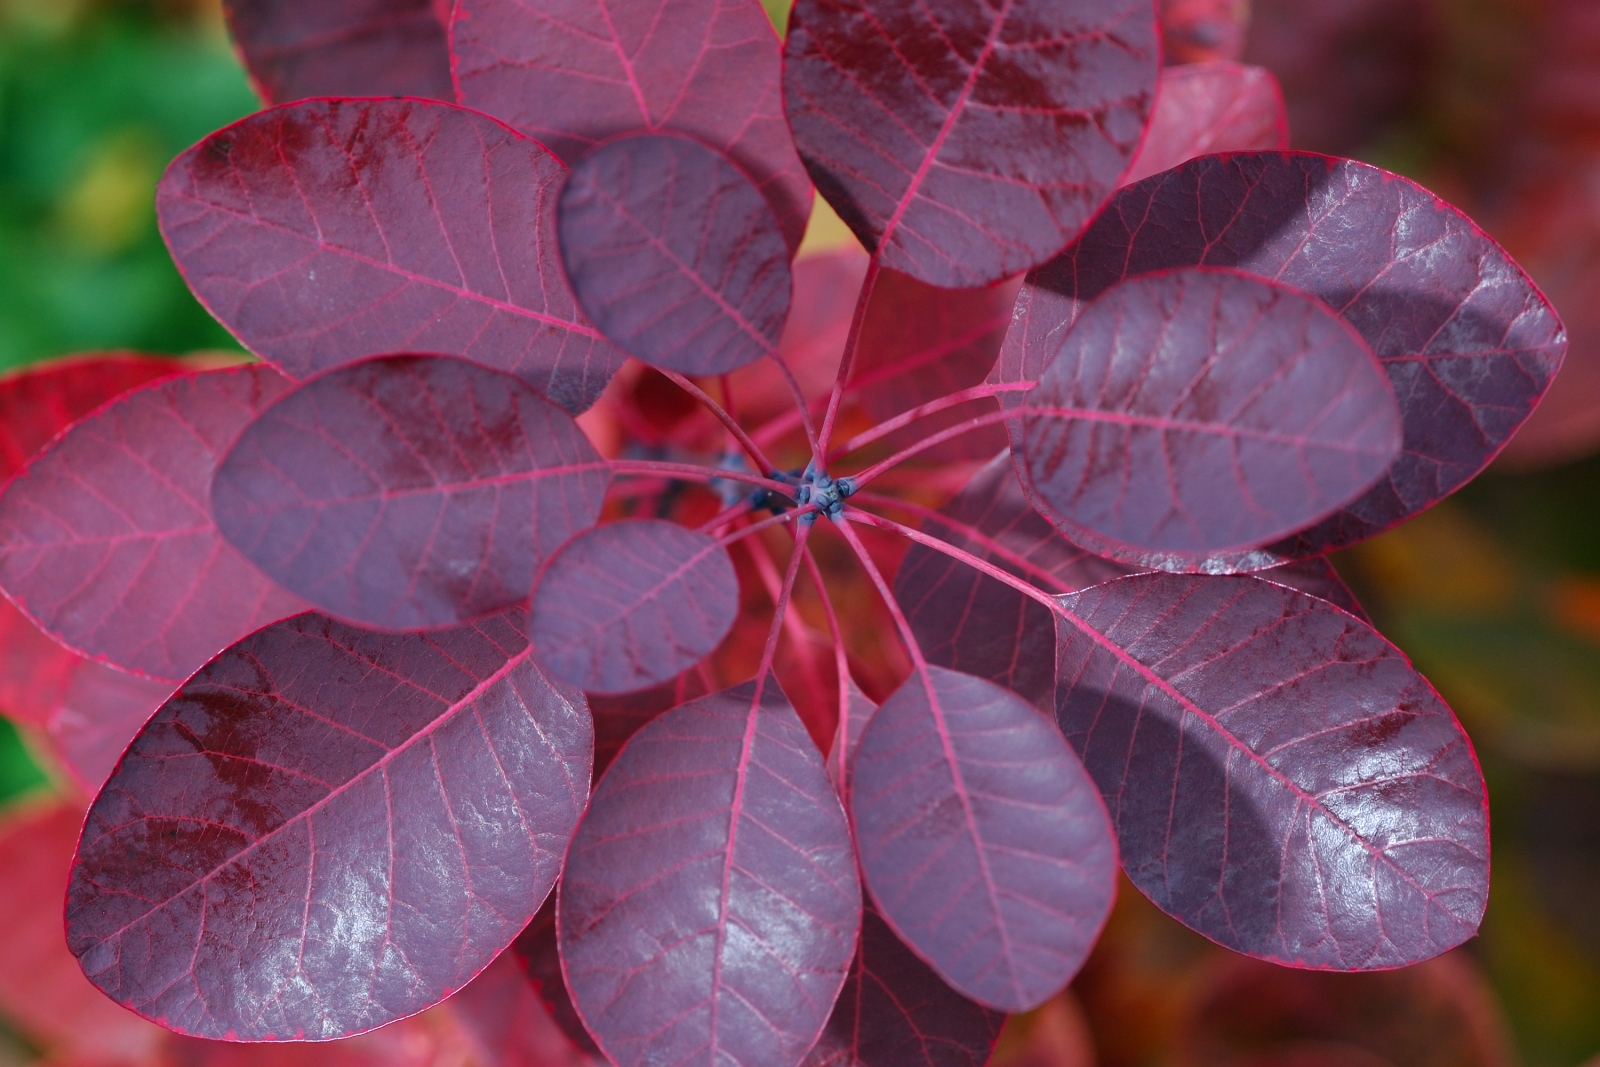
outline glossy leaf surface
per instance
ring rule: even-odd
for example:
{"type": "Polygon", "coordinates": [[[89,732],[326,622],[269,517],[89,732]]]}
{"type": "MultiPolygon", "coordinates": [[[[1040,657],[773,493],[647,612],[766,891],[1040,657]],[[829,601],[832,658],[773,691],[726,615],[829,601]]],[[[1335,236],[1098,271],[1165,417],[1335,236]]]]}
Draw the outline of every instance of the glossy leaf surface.
{"type": "Polygon", "coordinates": [[[172,256],[202,303],[250,349],[296,379],[371,355],[412,351],[462,356],[517,375],[571,412],[591,405],[624,358],[578,311],[560,269],[553,208],[566,169],[541,146],[485,116],[444,104],[398,99],[310,101],[272,108],[217,132],[175,159],[157,189],[157,209],[172,256]]]}
{"type": "Polygon", "coordinates": [[[1057,720],[1107,798],[1128,875],[1162,910],[1230,949],[1296,966],[1342,970],[1397,967],[1435,956],[1475,934],[1489,890],[1485,788],[1470,743],[1446,706],[1400,653],[1359,620],[1319,600],[1255,578],[1144,574],[1062,597],[1063,606],[1083,623],[1061,620],[1057,720]]]}
{"type": "Polygon", "coordinates": [[[104,354],[50,361],[0,378],[0,484],[26,465],[62,430],[123,393],[158,379],[181,373],[188,368],[180,361],[127,354],[104,354]]]}
{"type": "Polygon", "coordinates": [[[857,956],[825,1030],[805,1062],[805,1067],[981,1067],[988,1062],[1006,1016],[971,1001],[957,993],[901,943],[887,924],[869,906],[865,911],[857,956]]]}
{"type": "Polygon", "coordinates": [[[395,356],[338,368],[288,393],[246,428],[216,474],[211,505],[224,536],[268,574],[331,615],[372,627],[398,630],[452,625],[518,604],[526,598],[541,560],[598,518],[610,471],[570,416],[520,381],[508,375],[457,359],[395,356]]]}
{"type": "Polygon", "coordinates": [[[1360,336],[1321,302],[1292,290],[1234,271],[1187,269],[1140,276],[1113,287],[1084,308],[1024,404],[1022,440],[1015,462],[1029,496],[1072,541],[1134,565],[1190,566],[1216,554],[1245,551],[1308,526],[1358,496],[1387,470],[1400,449],[1400,411],[1381,366],[1360,336]]]}
{"type": "Polygon", "coordinates": [[[797,249],[812,207],[812,187],[796,153],[782,109],[780,85],[780,44],[758,0],[459,0],[451,39],[461,103],[492,114],[534,138],[570,165],[601,141],[632,132],[685,134],[731,157],[757,184],[772,206],[790,249],[797,249]]]}
{"type": "Polygon", "coordinates": [[[304,609],[302,601],[277,587],[223,540],[210,516],[207,502],[212,473],[242,428],[290,384],[269,367],[253,366],[187,375],[145,387],[81,422],[12,482],[0,499],[0,585],[41,627],[81,654],[176,684],[225,647],[259,627],[304,609]]]}
{"type": "Polygon", "coordinates": [[[755,707],[753,683],[703,698],[664,714],[637,733],[601,781],[569,850],[559,898],[558,931],[564,968],[577,1008],[609,1059],[619,1067],[666,1062],[692,1067],[782,1067],[800,1064],[826,1023],[855,951],[862,908],[851,837],[821,757],[789,703],[770,680],[755,707]]]}
{"type": "Polygon", "coordinates": [[[1527,417],[1560,365],[1567,340],[1556,314],[1515,264],[1463,215],[1407,180],[1363,164],[1294,153],[1205,157],[1122,190],[1079,242],[1055,261],[1029,276],[993,377],[1001,381],[1033,380],[1053,356],[1084,304],[1128,276],[1199,264],[1240,268],[1320,296],[1363,335],[1385,366],[1401,406],[1405,431],[1402,454],[1378,484],[1330,518],[1284,542],[1245,556],[1208,561],[1208,569],[1255,569],[1324,552],[1366,538],[1430,506],[1478,473],[1527,417]]]}
{"type": "Polygon", "coordinates": [[[593,732],[581,698],[554,689],[532,663],[519,612],[443,633],[399,636],[369,633],[308,613],[254,634],[207,665],[145,726],[90,811],[68,893],[68,942],[92,981],[116,1001],[181,1033],[234,1040],[326,1039],[364,1031],[423,1009],[464,985],[517,935],[548,892],[587,795],[593,732]]]}
{"type": "Polygon", "coordinates": [[[1095,785],[1045,716],[1012,692],[978,678],[930,665],[926,681],[916,673],[882,704],[868,725],[854,762],[850,801],[863,876],[878,910],[901,937],[956,990],[1001,1011],[1027,1011],[1059,991],[1080,968],[1110,910],[1115,891],[1116,849],[1095,785]]]}
{"type": "Polygon", "coordinates": [[[454,102],[446,28],[438,17],[435,0],[225,0],[223,8],[231,32],[257,89],[269,105],[310,97],[399,96],[424,97],[454,102]]]}
{"type": "MultiPolygon", "coordinates": [[[[1055,633],[1052,612],[1027,596],[934,549],[912,543],[895,577],[894,591],[929,662],[1003,685],[1046,711],[1054,711],[1055,633]]],[[[1071,544],[1034,509],[1020,488],[1009,453],[1002,453],[976,473],[966,487],[940,511],[952,521],[928,518],[922,530],[1053,593],[1071,592],[1127,573],[1127,568],[1071,544]]]]}
{"type": "Polygon", "coordinates": [[[819,189],[861,240],[886,266],[947,289],[985,285],[1043,262],[1072,240],[1112,192],[1139,145],[1154,96],[1159,54],[1153,5],[1146,0],[1015,0],[999,5],[970,0],[931,7],[908,0],[799,0],[790,16],[785,46],[784,99],[799,152],[819,189]]]}
{"type": "Polygon", "coordinates": [[[607,524],[582,533],[550,560],[532,600],[532,636],[541,661],[552,674],[588,692],[619,693],[641,689],[672,679],[714,650],[731,628],[739,610],[738,580],[726,548],[711,536],[663,520],[635,520],[607,524]]]}
{"type": "Polygon", "coordinates": [[[559,233],[566,274],[581,306],[607,337],[649,364],[687,374],[709,375],[727,372],[775,352],[791,300],[791,279],[787,247],[767,201],[733,163],[719,153],[684,137],[638,136],[608,144],[577,161],[560,198],[559,233]]]}
{"type": "Polygon", "coordinates": [[[1265,68],[1226,62],[1211,62],[1169,67],[1162,71],[1156,105],[1145,140],[1131,168],[1120,184],[1129,185],[1202,155],[1227,152],[1281,150],[1289,148],[1289,130],[1282,92],[1274,75],[1265,68]]]}

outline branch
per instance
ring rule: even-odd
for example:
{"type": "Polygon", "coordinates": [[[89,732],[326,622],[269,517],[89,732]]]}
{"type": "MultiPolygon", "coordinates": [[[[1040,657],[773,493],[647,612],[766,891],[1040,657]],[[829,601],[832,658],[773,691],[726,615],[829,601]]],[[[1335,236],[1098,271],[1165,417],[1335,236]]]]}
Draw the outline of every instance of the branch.
{"type": "MultiPolygon", "coordinates": [[[[657,368],[663,374],[696,399],[723,425],[756,465],[763,476],[770,477],[776,469],[759,447],[739,425],[732,415],[687,377],[675,371],[657,368]]],[[[726,377],[724,375],[724,390],[727,395],[726,377]]]]}
{"type": "Polygon", "coordinates": [[[658,461],[613,459],[609,462],[613,474],[630,475],[653,475],[668,478],[709,483],[721,480],[739,481],[773,490],[788,498],[793,491],[793,486],[754,474],[730,469],[708,467],[696,464],[684,464],[658,461]]]}
{"type": "Polygon", "coordinates": [[[982,427],[1020,418],[1024,412],[1015,410],[995,412],[973,418],[923,439],[861,472],[849,477],[856,490],[887,471],[918,454],[937,445],[982,427]]]}
{"type": "Polygon", "coordinates": [[[830,454],[829,461],[859,449],[921,419],[944,410],[975,400],[1010,392],[1025,392],[1034,388],[1037,382],[1024,382],[980,385],[933,400],[894,417],[851,439],[830,454]]]}
{"type": "Polygon", "coordinates": [[[880,260],[875,254],[870,261],[858,297],[846,343],[841,356],[837,374],[818,440],[814,444],[814,462],[820,470],[824,463],[846,384],[853,369],[867,310],[881,271],[880,260]]]}
{"type": "Polygon", "coordinates": [[[756,675],[751,707],[752,715],[758,710],[766,681],[772,669],[780,636],[783,631],[789,601],[812,526],[808,523],[796,526],[795,549],[791,556],[775,605],[775,615],[763,651],[756,675]]]}
{"type": "MultiPolygon", "coordinates": [[[[1064,609],[1053,597],[1023,580],[967,552],[936,538],[874,514],[847,506],[841,517],[848,522],[862,523],[894,532],[958,560],[1036,600],[1057,615],[1066,616],[1064,609]]],[[[840,524],[841,532],[849,528],[840,524]]]]}

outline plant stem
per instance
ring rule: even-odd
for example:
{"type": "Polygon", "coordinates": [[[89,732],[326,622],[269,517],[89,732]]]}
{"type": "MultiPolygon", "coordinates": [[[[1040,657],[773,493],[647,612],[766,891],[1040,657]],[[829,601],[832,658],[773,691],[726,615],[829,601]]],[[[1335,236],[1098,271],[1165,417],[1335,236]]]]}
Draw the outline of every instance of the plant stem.
{"type": "MultiPolygon", "coordinates": [[[[932,694],[932,684],[925,656],[904,614],[886,581],[854,529],[846,522],[836,523],[835,527],[852,548],[880,595],[900,632],[903,642],[915,668],[923,680],[924,685],[932,694]]],[[[843,516],[848,519],[852,512],[847,508],[843,516]]]]}
{"type": "Polygon", "coordinates": [[[830,759],[838,758],[836,780],[842,797],[845,796],[847,779],[845,762],[850,740],[848,733],[850,692],[848,657],[841,627],[831,598],[827,591],[821,570],[808,546],[803,549],[805,564],[823,607],[832,641],[837,677],[838,701],[838,718],[832,751],[824,754],[830,759]]]}
{"type": "Polygon", "coordinates": [[[1002,410],[973,418],[927,437],[856,474],[849,477],[857,490],[880,475],[925,450],[981,427],[1020,418],[1024,413],[1016,410],[1002,410]]]}
{"type": "Polygon", "coordinates": [[[813,524],[802,524],[796,527],[795,544],[776,602],[774,619],[768,635],[756,676],[751,708],[752,715],[759,707],[767,678],[772,670],[779,639],[783,631],[788,604],[813,524]]]}
{"type": "MultiPolygon", "coordinates": [[[[939,539],[874,514],[847,506],[841,517],[848,522],[858,522],[894,532],[958,560],[1036,600],[1057,615],[1065,615],[1064,611],[1052,596],[996,566],[939,539]]],[[[841,532],[848,528],[844,525],[840,525],[841,532]]]]}
{"type": "Polygon", "coordinates": [[[732,415],[687,377],[677,372],[661,369],[661,373],[698,400],[727,430],[736,442],[742,447],[764,476],[770,477],[776,470],[759,447],[739,425],[732,415]]]}
{"type": "MultiPolygon", "coordinates": [[[[753,523],[719,539],[725,547],[735,544],[754,534],[771,527],[793,521],[799,518],[813,513],[819,509],[814,505],[806,505],[795,510],[787,511],[753,523]]],[[[804,523],[801,527],[809,527],[811,523],[804,523]]]]}
{"type": "Polygon", "coordinates": [[[1037,382],[1024,382],[981,385],[947,395],[919,406],[888,420],[856,436],[834,450],[829,457],[830,463],[835,459],[861,448],[921,419],[967,402],[1010,392],[1025,392],[1035,387],[1037,382]]]}
{"type": "Polygon", "coordinates": [[[778,368],[795,404],[795,410],[804,428],[808,442],[814,455],[819,455],[820,447],[816,429],[811,417],[806,397],[790,367],[780,354],[775,350],[770,353],[770,357],[778,368]]]}
{"type": "MultiPolygon", "coordinates": [[[[816,631],[810,629],[799,612],[792,594],[783,623],[808,686],[812,691],[822,691],[826,688],[820,671],[812,634],[816,631]]],[[[772,553],[759,537],[743,541],[744,548],[751,558],[775,608],[781,585],[781,577],[772,553]]]]}
{"type": "Polygon", "coordinates": [[[824,468],[827,452],[847,381],[853,369],[867,310],[881,271],[880,259],[875,254],[870,261],[859,294],[851,325],[840,361],[837,374],[820,433],[813,446],[813,462],[819,470],[824,468]]]}
{"type": "Polygon", "coordinates": [[[675,479],[709,483],[721,480],[738,481],[774,490],[788,497],[793,491],[793,486],[757,475],[735,470],[708,467],[696,464],[686,464],[658,461],[613,459],[609,462],[613,474],[632,475],[651,475],[675,479]]]}
{"type": "Polygon", "coordinates": [[[743,500],[725,509],[699,527],[699,532],[710,533],[755,510],[748,500],[743,500]]]}

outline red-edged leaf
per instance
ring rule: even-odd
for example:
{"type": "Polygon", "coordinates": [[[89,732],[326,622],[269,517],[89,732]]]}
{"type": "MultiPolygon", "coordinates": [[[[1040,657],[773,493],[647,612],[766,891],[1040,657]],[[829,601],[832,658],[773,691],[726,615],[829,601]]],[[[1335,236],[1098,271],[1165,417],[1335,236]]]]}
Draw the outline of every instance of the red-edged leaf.
{"type": "Polygon", "coordinates": [[[0,1011],[8,1026],[54,1056],[53,1064],[153,1064],[164,1032],[108,1002],[85,978],[66,946],[61,925],[62,902],[73,852],[82,823],[82,808],[67,803],[7,811],[0,831],[0,930],[0,1011]]]}
{"type": "Polygon", "coordinates": [[[556,898],[554,894],[514,942],[513,950],[526,984],[531,987],[549,1018],[571,1047],[582,1052],[598,1055],[599,1049],[586,1029],[574,1006],[562,972],[556,928],[556,898]]]}
{"type": "Polygon", "coordinates": [[[862,907],[849,830],[820,755],[788,702],[769,678],[757,706],[752,682],[669,711],[637,733],[602,779],[569,850],[560,890],[558,925],[561,957],[574,1001],[590,1032],[616,1067],[669,1063],[689,1067],[793,1067],[801,1062],[825,1025],[855,951],[862,907]]]}
{"type": "Polygon", "coordinates": [[[1127,185],[1179,165],[1195,157],[1212,153],[1288,149],[1289,132],[1283,94],[1274,75],[1264,68],[1228,62],[1210,62],[1168,68],[1162,71],[1157,102],[1143,146],[1121,184],[1127,185]]]}
{"type": "Polygon", "coordinates": [[[1357,162],[1299,153],[1205,157],[1122,190],[1079,242],[1025,283],[993,378],[999,381],[1032,380],[1049,364],[1084,303],[1131,275],[1200,264],[1239,268],[1320,296],[1357,329],[1380,357],[1400,401],[1405,430],[1402,454],[1376,486],[1337,514],[1292,538],[1246,557],[1208,560],[1209,569],[1259,569],[1357,542],[1429,507],[1479,472],[1527,417],[1560,365],[1567,341],[1558,317],[1521,270],[1464,216],[1406,179],[1357,162]]]}
{"type": "Polygon", "coordinates": [[[559,233],[565,270],[579,303],[607,337],[647,363],[688,374],[711,375],[727,372],[775,352],[790,304],[791,280],[787,248],[767,201],[733,163],[712,149],[680,136],[637,136],[610,143],[577,161],[560,198],[559,233]]]}
{"type": "Polygon", "coordinates": [[[865,910],[857,955],[826,1029],[805,1062],[805,1067],[985,1067],[1007,1016],[970,1001],[953,990],[897,939],[886,923],[870,907],[865,910]]]}
{"type": "Polygon", "coordinates": [[[231,32],[259,93],[269,104],[322,96],[378,96],[397,95],[455,101],[445,25],[440,21],[433,0],[224,0],[223,9],[231,32]]]}
{"type": "Polygon", "coordinates": [[[730,630],[739,612],[738,580],[726,547],[709,535],[661,520],[632,520],[603,525],[580,534],[551,559],[535,590],[532,605],[532,635],[540,660],[552,674],[588,692],[619,693],[646,688],[673,678],[712,652],[730,630]]]}
{"type": "Polygon", "coordinates": [[[1135,153],[1153,102],[1160,54],[1150,0],[1109,0],[1103,3],[1014,0],[996,5],[972,0],[931,6],[908,0],[799,0],[791,13],[785,45],[784,99],[795,141],[817,187],[883,265],[948,289],[985,285],[1042,263],[1073,239],[1109,196],[1135,153]]]}
{"type": "Polygon", "coordinates": [[[55,756],[90,797],[96,794],[110,775],[117,762],[147,720],[174,694],[173,683],[138,677],[92,661],[79,661],[48,723],[47,732],[55,756]]]}
{"type": "Polygon", "coordinates": [[[90,810],[67,895],[68,942],[90,979],[114,1000],[181,1033],[234,1040],[326,1039],[361,1032],[416,1012],[458,990],[510,943],[535,912],[555,880],[565,843],[587,799],[593,733],[582,700],[556,691],[533,664],[519,612],[447,632],[423,635],[374,635],[309,613],[268,628],[236,645],[196,674],[142,730],[90,810]]]}
{"type": "Polygon", "coordinates": [[[629,738],[655,717],[683,703],[707,695],[710,689],[700,671],[690,671],[663,685],[621,694],[588,693],[591,713],[594,719],[596,738],[595,772],[598,777],[609,766],[629,738]]]}
{"type": "Polygon", "coordinates": [[[1168,63],[1195,64],[1221,60],[1238,60],[1243,53],[1251,12],[1250,0],[1158,0],[1165,58],[1168,63]]]}
{"type": "Polygon", "coordinates": [[[222,534],[268,574],[329,614],[371,627],[398,630],[452,625],[524,602],[541,561],[575,533],[595,523],[609,480],[609,469],[570,416],[517,379],[455,358],[393,356],[335,369],[289,392],[245,429],[217,472],[210,500],[222,534]]]}
{"type": "MultiPolygon", "coordinates": [[[[1051,611],[1019,592],[926,545],[911,544],[895,577],[894,591],[929,662],[983,678],[1010,689],[1047,711],[1054,707],[1055,637],[1051,611]]],[[[1032,507],[1020,487],[1008,452],[1003,452],[975,474],[969,484],[940,511],[950,522],[928,518],[922,530],[1051,592],[1071,592],[1127,573],[1127,568],[1070,544],[1032,507]]]]}
{"type": "Polygon", "coordinates": [[[1370,618],[1327,557],[1318,556],[1257,572],[1256,576],[1300,591],[1328,602],[1371,625],[1370,618]]]}
{"type": "MultiPolygon", "coordinates": [[[[506,952],[443,1006],[460,1022],[480,1067],[600,1067],[601,1061],[576,1047],[552,1019],[514,953],[506,952]]],[[[551,934],[551,960],[555,959],[554,940],[551,934]]],[[[554,913],[547,903],[545,910],[554,913]]]]}
{"type": "Polygon", "coordinates": [[[1469,741],[1446,706],[1403,656],[1365,624],[1321,600],[1255,578],[1144,574],[1111,582],[1061,598],[1072,619],[1060,620],[1058,721],[1109,802],[1128,876],[1164,911],[1228,948],[1295,966],[1346,971],[1401,966],[1429,958],[1473,936],[1483,915],[1489,884],[1486,792],[1469,741]]]}
{"type": "Polygon", "coordinates": [[[161,378],[170,377],[189,369],[176,360],[115,353],[73,357],[33,366],[0,379],[0,485],[29,462],[64,429],[123,393],[161,378]]]}
{"type": "Polygon", "coordinates": [[[686,134],[728,155],[756,182],[772,206],[791,249],[797,249],[812,207],[812,187],[795,151],[780,101],[780,45],[758,0],[461,0],[452,29],[452,48],[461,102],[499,117],[546,146],[570,164],[595,144],[620,134],[670,132],[686,134]]]}
{"type": "Polygon", "coordinates": [[[878,910],[901,937],[958,992],[1004,1012],[1032,1010],[1062,988],[1080,968],[1109,913],[1115,891],[1116,847],[1094,783],[1046,717],[1014,693],[976,677],[930,665],[925,679],[918,671],[885,702],[869,722],[853,765],[851,807],[864,879],[878,910]]]}
{"type": "Polygon", "coordinates": [[[624,358],[579,312],[560,269],[553,207],[566,169],[541,146],[483,115],[445,104],[398,99],[310,101],[272,108],[217,132],[175,159],[157,189],[157,207],[167,244],[196,295],[246,346],[296,379],[370,355],[409,351],[459,355],[518,375],[571,412],[591,405],[624,358]]]}
{"type": "Polygon", "coordinates": [[[1361,336],[1319,300],[1237,271],[1190,267],[1136,277],[1114,286],[1084,308],[1026,400],[1017,468],[1025,490],[1046,517],[1074,541],[1111,558],[1137,565],[1185,568],[1214,555],[1247,551],[1302,529],[1360,496],[1393,463],[1401,444],[1401,414],[1388,379],[1361,336]]]}
{"type": "Polygon", "coordinates": [[[209,514],[207,499],[213,471],[242,428],[291,384],[268,367],[252,366],[186,375],[141,388],[78,424],[10,483],[0,501],[0,587],[42,628],[83,655],[176,684],[228,645],[261,626],[305,609],[300,600],[275,586],[223,540],[209,514]]]}

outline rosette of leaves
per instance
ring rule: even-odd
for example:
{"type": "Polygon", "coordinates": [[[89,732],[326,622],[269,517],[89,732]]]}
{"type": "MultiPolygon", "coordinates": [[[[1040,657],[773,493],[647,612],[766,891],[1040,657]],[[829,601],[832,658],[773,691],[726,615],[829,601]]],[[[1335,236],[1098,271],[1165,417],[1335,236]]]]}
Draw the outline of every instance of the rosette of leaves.
{"type": "Polygon", "coordinates": [[[27,617],[73,651],[175,688],[127,747],[89,811],[67,893],[68,942],[91,980],[114,1000],[180,1033],[239,1041],[325,1040],[364,1032],[450,997],[517,938],[573,1032],[616,1065],[982,1064],[1006,1014],[1038,1006],[1073,978],[1110,910],[1118,867],[1163,910],[1226,947],[1292,967],[1393,968],[1433,957],[1475,934],[1489,888],[1486,796],[1470,741],[1425,679],[1369,624],[1324,557],[1424,510],[1480,472],[1535,407],[1564,354],[1560,320],[1519,268],[1460,213],[1407,180],[1352,161],[1286,152],[1271,78],[1225,64],[1162,72],[1153,0],[799,0],[781,42],[755,0],[458,0],[445,22],[431,4],[233,4],[234,30],[278,104],[212,135],[174,161],[157,194],[163,234],[195,294],[262,362],[165,378],[126,393],[67,428],[0,495],[0,587],[27,617]],[[868,252],[822,271],[795,260],[815,185],[868,252]],[[364,56],[384,55],[388,97],[318,97],[317,70],[358,77],[364,56]],[[860,280],[839,347],[821,342],[820,278],[860,280]],[[800,573],[825,623],[823,656],[797,601],[800,573]],[[910,545],[891,579],[887,537],[910,545]],[[598,725],[608,765],[591,789],[598,725]]]}

